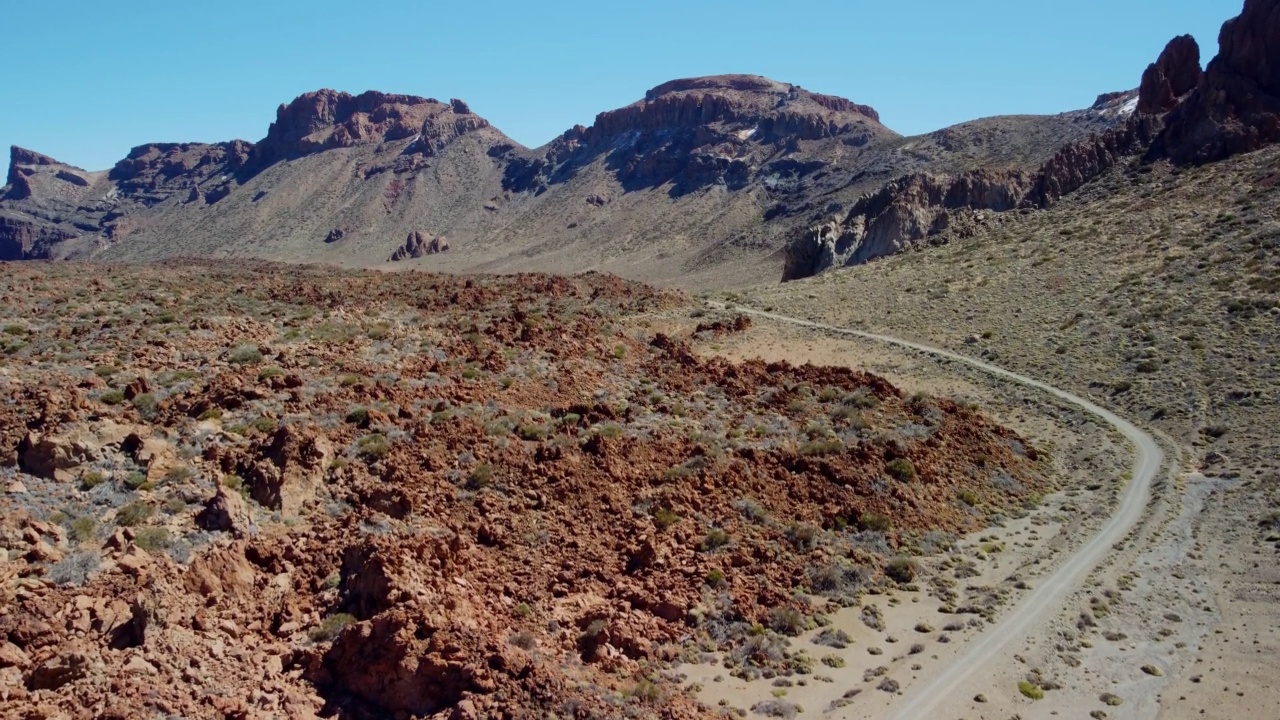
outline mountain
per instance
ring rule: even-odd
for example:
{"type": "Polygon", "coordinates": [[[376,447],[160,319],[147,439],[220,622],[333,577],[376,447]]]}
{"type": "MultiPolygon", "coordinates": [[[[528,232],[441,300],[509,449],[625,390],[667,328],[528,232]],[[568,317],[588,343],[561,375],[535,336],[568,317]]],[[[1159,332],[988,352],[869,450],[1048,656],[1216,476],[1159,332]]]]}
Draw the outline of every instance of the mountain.
{"type": "Polygon", "coordinates": [[[137,147],[107,172],[88,172],[21,148],[12,148],[8,182],[0,196],[0,259],[77,258],[140,261],[176,256],[247,257],[371,266],[395,259],[438,270],[610,270],[644,280],[777,278],[785,245],[793,235],[901,175],[916,172],[962,172],[986,166],[1026,172],[1050,157],[1061,146],[1123,122],[1132,94],[1114,94],[1088,110],[1057,115],[989,118],[915,137],[903,137],[882,125],[874,108],[756,76],[728,75],[678,80],[659,85],[634,104],[599,114],[590,127],[574,127],[542,148],[525,149],[461,102],[370,92],[355,96],[328,89],[306,94],[281,107],[263,140],[216,143],[158,143],[137,147]]]}
{"type": "Polygon", "coordinates": [[[846,212],[814,226],[794,239],[788,248],[784,279],[800,278],[845,265],[854,265],[914,247],[972,236],[1004,221],[1002,216],[1012,211],[1045,209],[1113,167],[1139,155],[1148,163],[1163,161],[1179,166],[1202,164],[1253,151],[1280,140],[1280,4],[1273,0],[1247,0],[1240,16],[1224,23],[1219,38],[1219,53],[1202,73],[1198,43],[1190,36],[1175,37],[1143,74],[1133,113],[1115,127],[1083,141],[1066,144],[1033,173],[991,168],[951,175],[919,174],[905,176],[860,199],[846,212]]]}

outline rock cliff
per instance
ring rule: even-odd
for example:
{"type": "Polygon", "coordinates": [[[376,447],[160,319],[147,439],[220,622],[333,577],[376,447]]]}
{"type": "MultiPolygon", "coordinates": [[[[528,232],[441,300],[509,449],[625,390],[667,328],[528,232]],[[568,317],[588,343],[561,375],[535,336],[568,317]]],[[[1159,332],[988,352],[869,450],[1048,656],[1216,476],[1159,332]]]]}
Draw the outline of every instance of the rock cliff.
{"type": "Polygon", "coordinates": [[[1219,36],[1219,53],[1209,64],[1202,78],[1188,97],[1168,114],[1166,128],[1152,149],[1151,158],[1166,157],[1180,164],[1199,164],[1254,150],[1280,140],[1280,0],[1245,0],[1241,14],[1223,24],[1219,36]]]}

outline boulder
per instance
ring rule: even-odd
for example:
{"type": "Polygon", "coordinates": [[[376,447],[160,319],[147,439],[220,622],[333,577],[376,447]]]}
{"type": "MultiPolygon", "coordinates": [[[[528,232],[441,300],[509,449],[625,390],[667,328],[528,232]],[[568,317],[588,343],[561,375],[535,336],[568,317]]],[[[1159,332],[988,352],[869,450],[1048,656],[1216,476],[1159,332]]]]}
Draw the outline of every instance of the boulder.
{"type": "Polygon", "coordinates": [[[1148,66],[1142,77],[1136,111],[1143,114],[1160,114],[1173,109],[1181,98],[1197,86],[1202,76],[1199,46],[1191,35],[1183,35],[1170,40],[1155,63],[1148,66]]]}

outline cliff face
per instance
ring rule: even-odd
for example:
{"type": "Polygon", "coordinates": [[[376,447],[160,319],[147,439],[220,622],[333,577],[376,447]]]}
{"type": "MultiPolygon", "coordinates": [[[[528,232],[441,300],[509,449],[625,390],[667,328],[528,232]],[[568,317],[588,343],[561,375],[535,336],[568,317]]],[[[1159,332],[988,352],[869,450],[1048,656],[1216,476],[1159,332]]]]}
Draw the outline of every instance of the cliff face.
{"type": "Polygon", "coordinates": [[[625,107],[599,114],[591,127],[575,127],[540,152],[511,159],[504,185],[509,191],[541,193],[603,157],[608,168],[627,190],[672,185],[671,195],[681,195],[715,184],[741,189],[757,177],[765,161],[780,150],[795,151],[801,142],[843,138],[851,145],[862,145],[874,139],[896,136],[880,124],[874,109],[837,97],[808,92],[795,86],[745,74],[673,80],[648,91],[644,100],[625,107]]]}
{"type": "Polygon", "coordinates": [[[1173,109],[1181,98],[1197,86],[1202,76],[1199,46],[1191,35],[1182,35],[1170,41],[1157,60],[1145,70],[1141,81],[1137,111],[1142,114],[1160,114],[1173,109]]]}
{"type": "Polygon", "coordinates": [[[1188,97],[1169,113],[1166,129],[1152,149],[1151,158],[1166,157],[1180,164],[1195,164],[1209,162],[1257,149],[1280,140],[1280,0],[1245,0],[1241,14],[1223,24],[1219,37],[1219,53],[1209,64],[1202,78],[1188,97]]]}
{"type": "Polygon", "coordinates": [[[979,169],[955,176],[920,174],[900,178],[861,198],[842,220],[833,220],[810,227],[788,246],[784,279],[802,278],[836,267],[858,264],[927,243],[944,234],[951,239],[971,236],[995,220],[994,214],[1020,208],[1035,209],[1048,207],[1123,160],[1145,149],[1161,125],[1155,116],[1132,115],[1122,125],[1081,142],[1065,146],[1033,173],[994,169],[979,169]]]}

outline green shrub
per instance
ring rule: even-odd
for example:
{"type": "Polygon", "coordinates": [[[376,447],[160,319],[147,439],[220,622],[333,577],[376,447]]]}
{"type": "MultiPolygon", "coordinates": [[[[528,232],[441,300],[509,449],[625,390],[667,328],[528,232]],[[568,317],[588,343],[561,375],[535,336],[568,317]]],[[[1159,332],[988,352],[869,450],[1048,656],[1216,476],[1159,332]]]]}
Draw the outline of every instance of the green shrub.
{"type": "Polygon", "coordinates": [[[145,393],[137,396],[133,399],[132,404],[142,418],[147,419],[151,419],[155,417],[158,406],[158,402],[154,395],[150,393],[145,393]]]}
{"type": "Polygon", "coordinates": [[[167,549],[173,545],[173,538],[168,528],[162,527],[140,527],[135,532],[135,545],[143,550],[152,551],[167,549]]]}
{"type": "Polygon", "coordinates": [[[844,658],[838,655],[830,654],[822,657],[820,661],[826,666],[838,669],[846,667],[846,662],[844,658]]]}
{"type": "Polygon", "coordinates": [[[103,403],[109,406],[118,406],[124,402],[124,395],[122,391],[118,390],[109,390],[100,395],[99,400],[103,403]]]}
{"type": "Polygon", "coordinates": [[[914,580],[916,576],[917,570],[916,564],[911,558],[903,556],[892,558],[886,565],[885,572],[887,576],[899,583],[908,583],[914,580]]]}
{"type": "Polygon", "coordinates": [[[1044,692],[1042,688],[1026,680],[1018,682],[1018,688],[1021,694],[1033,700],[1039,700],[1044,698],[1044,692]]]}
{"type": "Polygon", "coordinates": [[[95,518],[88,516],[82,516],[73,521],[70,526],[70,536],[79,543],[93,539],[97,534],[98,528],[98,523],[95,518]]]}
{"type": "Polygon", "coordinates": [[[255,365],[261,363],[264,359],[262,353],[255,347],[251,345],[241,345],[232,349],[228,357],[229,362],[236,365],[255,365]]]}
{"type": "Polygon", "coordinates": [[[386,457],[390,451],[390,444],[386,437],[378,432],[361,438],[357,443],[357,455],[368,461],[375,461],[386,457]]]}
{"type": "Polygon", "coordinates": [[[340,613],[325,618],[320,624],[309,631],[308,635],[315,642],[326,642],[336,638],[348,627],[356,623],[356,618],[350,614],[340,613]]]}
{"type": "Polygon", "coordinates": [[[142,488],[147,482],[147,476],[141,472],[136,471],[128,474],[123,481],[124,485],[130,489],[135,490],[142,488]]]}
{"type": "Polygon", "coordinates": [[[17,325],[6,325],[3,330],[4,334],[12,336],[22,336],[27,334],[27,330],[25,327],[17,325]]]}
{"type": "Polygon", "coordinates": [[[892,476],[901,481],[908,481],[912,479],[916,476],[916,471],[911,461],[905,458],[896,458],[887,464],[886,469],[892,476]]]}
{"type": "Polygon", "coordinates": [[[659,507],[653,511],[652,516],[659,530],[666,530],[680,521],[681,516],[671,509],[663,507],[659,507]]]}
{"type": "Polygon", "coordinates": [[[141,501],[134,501],[119,509],[116,514],[115,520],[117,525],[123,527],[135,527],[144,523],[153,516],[155,511],[153,507],[148,504],[141,501]]]}
{"type": "Polygon", "coordinates": [[[659,685],[648,679],[641,679],[630,692],[631,696],[645,703],[658,703],[662,698],[662,692],[659,685]]]}
{"type": "Polygon", "coordinates": [[[258,381],[261,382],[276,378],[282,377],[286,374],[283,369],[277,366],[270,366],[261,370],[258,375],[258,381]]]}
{"type": "Polygon", "coordinates": [[[966,505],[972,507],[977,505],[978,501],[978,497],[976,492],[969,488],[958,488],[956,491],[957,498],[966,505]]]}
{"type": "Polygon", "coordinates": [[[277,420],[264,416],[260,416],[254,420],[249,424],[249,428],[260,433],[267,434],[275,431],[277,424],[277,420]]]}
{"type": "Polygon", "coordinates": [[[707,585],[718,589],[724,587],[727,583],[726,575],[718,568],[714,568],[708,572],[705,579],[707,585]]]}
{"type": "Polygon", "coordinates": [[[213,407],[203,411],[196,420],[201,421],[220,420],[223,415],[223,411],[219,408],[213,407]]]}
{"type": "Polygon", "coordinates": [[[768,621],[769,627],[776,632],[791,636],[798,636],[809,628],[805,615],[798,610],[790,606],[779,606],[770,611],[768,621]]]}
{"type": "Polygon", "coordinates": [[[369,423],[369,412],[367,408],[361,407],[357,407],[350,410],[345,417],[346,422],[366,427],[369,423]]]}
{"type": "Polygon", "coordinates": [[[729,534],[721,528],[712,528],[704,538],[701,544],[701,549],[705,552],[712,552],[728,545],[731,541],[729,534]]]}
{"type": "Polygon", "coordinates": [[[477,491],[486,488],[491,484],[494,474],[493,466],[488,463],[480,463],[471,470],[466,487],[470,490],[477,491]]]}
{"type": "Polygon", "coordinates": [[[81,484],[83,489],[89,490],[99,485],[106,480],[106,475],[100,471],[94,470],[86,473],[81,477],[81,484]]]}
{"type": "Polygon", "coordinates": [[[859,517],[858,522],[859,528],[865,531],[888,532],[892,529],[892,519],[886,515],[878,513],[865,513],[859,517]]]}

